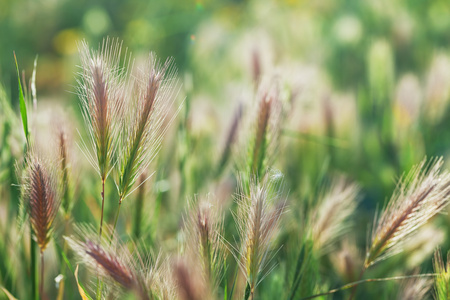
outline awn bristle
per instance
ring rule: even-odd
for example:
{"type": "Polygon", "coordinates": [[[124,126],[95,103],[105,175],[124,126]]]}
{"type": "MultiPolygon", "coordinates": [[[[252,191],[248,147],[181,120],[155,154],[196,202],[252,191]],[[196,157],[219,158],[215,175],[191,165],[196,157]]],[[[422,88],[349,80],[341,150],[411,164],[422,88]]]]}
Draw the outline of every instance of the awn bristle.
{"type": "Polygon", "coordinates": [[[264,159],[267,140],[266,137],[269,120],[273,98],[266,94],[263,98],[260,104],[259,113],[256,131],[255,138],[255,142],[253,147],[252,158],[251,170],[254,174],[258,174],[258,170],[262,169],[262,164],[264,159]]]}
{"type": "Polygon", "coordinates": [[[443,164],[443,159],[436,159],[428,163],[424,160],[421,164],[412,169],[404,179],[400,181],[389,203],[376,223],[372,236],[372,240],[371,245],[367,252],[364,266],[366,268],[378,261],[401,251],[402,242],[410,236],[419,227],[424,224],[431,218],[441,211],[448,204],[450,197],[450,174],[446,171],[440,173],[440,169],[443,164]]]}

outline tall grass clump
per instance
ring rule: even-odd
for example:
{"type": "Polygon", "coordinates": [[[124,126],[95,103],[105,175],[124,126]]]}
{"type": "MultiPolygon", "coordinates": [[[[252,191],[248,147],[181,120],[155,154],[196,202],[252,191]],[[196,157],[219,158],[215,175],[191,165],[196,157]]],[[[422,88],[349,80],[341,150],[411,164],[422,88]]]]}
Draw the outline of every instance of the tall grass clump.
{"type": "Polygon", "coordinates": [[[122,44],[117,40],[105,39],[98,50],[91,50],[86,42],[82,42],[79,47],[81,64],[81,69],[78,80],[78,94],[81,101],[81,107],[84,119],[89,135],[89,142],[83,144],[83,149],[86,156],[89,161],[96,170],[100,177],[102,185],[101,195],[102,201],[99,235],[102,234],[104,206],[104,200],[105,182],[111,171],[115,163],[114,158],[118,145],[119,131],[121,127],[123,108],[127,86],[126,75],[127,77],[127,66],[122,64],[121,59],[121,54],[122,44]],[[91,144],[94,154],[88,148],[87,144],[91,144]]]}

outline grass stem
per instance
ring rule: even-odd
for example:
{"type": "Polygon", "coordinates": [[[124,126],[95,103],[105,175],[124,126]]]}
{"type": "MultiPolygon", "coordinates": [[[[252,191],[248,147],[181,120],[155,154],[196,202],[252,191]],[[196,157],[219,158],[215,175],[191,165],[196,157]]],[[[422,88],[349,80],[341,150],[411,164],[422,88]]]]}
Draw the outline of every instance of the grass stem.
{"type": "Polygon", "coordinates": [[[36,300],[40,299],[38,297],[37,289],[36,262],[36,243],[33,238],[32,235],[32,231],[31,222],[30,225],[30,254],[31,262],[30,260],[31,266],[30,270],[31,274],[31,289],[32,299],[36,300]]]}
{"type": "Polygon", "coordinates": [[[104,194],[105,184],[105,180],[106,179],[102,178],[102,189],[101,196],[102,200],[101,215],[100,225],[99,234],[100,239],[101,239],[102,233],[103,220],[104,208],[104,194]]]}
{"type": "Polygon", "coordinates": [[[39,287],[39,291],[40,299],[44,299],[44,257],[42,249],[40,252],[40,261],[41,259],[40,266],[40,270],[39,287]]]}
{"type": "MultiPolygon", "coordinates": [[[[352,300],[354,297],[355,296],[358,284],[355,284],[352,290],[351,295],[350,294],[349,300],[352,300]]],[[[358,281],[362,281],[363,276],[365,272],[366,268],[364,265],[363,267],[360,274],[359,279],[358,281]]]]}
{"type": "Polygon", "coordinates": [[[298,299],[301,300],[307,300],[317,298],[323,296],[330,295],[340,291],[349,289],[358,286],[359,284],[371,282],[380,282],[389,281],[400,280],[404,280],[412,278],[417,278],[434,277],[440,275],[438,274],[432,273],[428,273],[426,274],[419,274],[415,275],[401,276],[382,278],[376,278],[370,279],[360,280],[350,283],[347,284],[335,289],[330,290],[330,291],[318,294],[313,295],[306,297],[298,299]]]}
{"type": "MultiPolygon", "coordinates": [[[[100,225],[99,234],[99,240],[101,240],[102,234],[103,219],[104,211],[104,194],[105,180],[106,179],[102,178],[102,189],[101,196],[102,200],[101,215],[100,225]]],[[[96,299],[99,300],[101,299],[102,283],[99,277],[97,279],[97,284],[96,299]]]]}
{"type": "Polygon", "coordinates": [[[110,243],[111,245],[114,235],[118,220],[120,212],[120,210],[122,202],[123,198],[119,199],[119,204],[115,218],[115,219],[112,231],[110,241],[110,243]]]}

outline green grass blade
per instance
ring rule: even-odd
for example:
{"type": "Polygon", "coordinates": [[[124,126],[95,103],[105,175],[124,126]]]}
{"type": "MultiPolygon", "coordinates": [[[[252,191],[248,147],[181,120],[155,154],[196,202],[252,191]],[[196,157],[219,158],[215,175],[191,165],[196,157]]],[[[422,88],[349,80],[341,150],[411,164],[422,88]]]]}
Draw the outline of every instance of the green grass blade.
{"type": "Polygon", "coordinates": [[[14,56],[16,67],[18,78],[19,99],[20,111],[22,119],[23,126],[25,137],[28,143],[29,134],[28,125],[27,110],[23,92],[21,83],[20,78],[20,74],[19,70],[16,56],[14,51],[14,56]]]}

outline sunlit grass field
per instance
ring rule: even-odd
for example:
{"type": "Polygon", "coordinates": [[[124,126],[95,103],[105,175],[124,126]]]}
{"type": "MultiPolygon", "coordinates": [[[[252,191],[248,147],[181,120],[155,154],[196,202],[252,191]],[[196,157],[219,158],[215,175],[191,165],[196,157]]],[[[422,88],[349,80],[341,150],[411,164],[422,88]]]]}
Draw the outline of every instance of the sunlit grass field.
{"type": "Polygon", "coordinates": [[[86,2],[20,0],[0,3],[0,39],[0,77],[0,299],[373,299],[450,299],[450,268],[447,254],[450,247],[450,163],[450,4],[445,0],[425,1],[216,1],[110,1],[86,2]]]}

